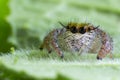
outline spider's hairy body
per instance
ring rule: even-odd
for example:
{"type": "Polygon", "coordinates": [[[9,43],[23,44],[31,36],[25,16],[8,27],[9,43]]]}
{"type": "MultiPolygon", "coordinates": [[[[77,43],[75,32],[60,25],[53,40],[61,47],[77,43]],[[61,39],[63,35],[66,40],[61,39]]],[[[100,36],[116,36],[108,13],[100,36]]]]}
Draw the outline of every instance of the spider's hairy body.
{"type": "Polygon", "coordinates": [[[64,27],[60,29],[55,29],[48,34],[44,39],[44,41],[41,47],[40,47],[41,49],[45,48],[50,53],[51,51],[55,51],[61,56],[59,57],[63,57],[63,52],[65,51],[72,52],[70,53],[78,52],[79,54],[86,53],[97,53],[97,59],[101,59],[104,58],[109,52],[112,55],[113,44],[112,44],[113,42],[110,36],[105,32],[97,27],[95,27],[89,23],[68,23],[67,27],[66,25],[65,27],[61,22],[60,24],[64,27]]]}

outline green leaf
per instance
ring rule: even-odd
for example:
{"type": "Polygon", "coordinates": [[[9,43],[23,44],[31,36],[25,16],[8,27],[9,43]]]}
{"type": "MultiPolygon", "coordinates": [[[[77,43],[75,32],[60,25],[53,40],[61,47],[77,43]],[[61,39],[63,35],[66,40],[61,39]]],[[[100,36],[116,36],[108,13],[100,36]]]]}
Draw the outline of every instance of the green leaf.
{"type": "Polygon", "coordinates": [[[5,18],[7,18],[5,17],[9,14],[8,1],[10,0],[0,0],[0,46],[1,44],[0,48],[0,52],[9,52],[10,48],[15,45],[13,45],[13,44],[8,41],[8,40],[12,33],[12,29],[11,25],[7,22],[5,18]]]}
{"type": "Polygon", "coordinates": [[[0,56],[0,79],[3,80],[7,79],[12,80],[50,80],[95,80],[108,79],[119,80],[120,68],[120,56],[119,54],[115,54],[114,60],[108,58],[108,57],[104,59],[101,61],[96,60],[96,56],[95,54],[81,55],[74,55],[69,53],[65,53],[65,57],[66,58],[62,59],[55,53],[48,54],[46,51],[33,50],[17,50],[19,51],[15,51],[14,54],[8,54],[0,56]]]}
{"type": "Polygon", "coordinates": [[[0,19],[3,18],[4,19],[9,13],[10,12],[8,6],[8,1],[10,0],[0,0],[0,19]]]}
{"type": "Polygon", "coordinates": [[[8,41],[8,39],[11,35],[12,32],[11,27],[5,20],[1,19],[0,20],[0,46],[1,44],[0,48],[0,52],[9,52],[11,47],[14,47],[13,44],[8,41]]]}

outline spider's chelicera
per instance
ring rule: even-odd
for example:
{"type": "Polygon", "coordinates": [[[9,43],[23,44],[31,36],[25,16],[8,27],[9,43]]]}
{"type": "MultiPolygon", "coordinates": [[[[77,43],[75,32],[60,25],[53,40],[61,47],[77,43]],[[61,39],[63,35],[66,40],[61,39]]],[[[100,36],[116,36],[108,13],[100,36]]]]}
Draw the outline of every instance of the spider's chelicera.
{"type": "Polygon", "coordinates": [[[97,53],[97,57],[95,58],[100,59],[104,58],[109,52],[111,58],[112,58],[113,42],[111,37],[104,31],[100,29],[99,30],[99,26],[95,27],[95,26],[89,23],[79,23],[71,22],[66,25],[64,25],[60,22],[59,22],[63,28],[59,29],[54,29],[53,31],[49,32],[49,33],[44,39],[43,43],[40,47],[41,51],[42,49],[46,49],[49,53],[53,51],[56,51],[62,59],[64,56],[63,51],[68,51],[74,53],[74,52],[78,52],[79,54],[86,53],[97,53]]]}

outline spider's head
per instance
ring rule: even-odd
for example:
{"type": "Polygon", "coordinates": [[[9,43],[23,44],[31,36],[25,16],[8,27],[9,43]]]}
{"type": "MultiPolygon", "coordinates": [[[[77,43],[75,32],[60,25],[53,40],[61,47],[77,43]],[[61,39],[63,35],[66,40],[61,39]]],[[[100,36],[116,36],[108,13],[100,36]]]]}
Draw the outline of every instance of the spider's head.
{"type": "Polygon", "coordinates": [[[59,22],[61,25],[69,31],[71,31],[73,33],[78,33],[83,34],[87,32],[91,32],[89,31],[94,30],[98,28],[100,26],[95,27],[89,23],[77,23],[71,22],[66,25],[67,26],[64,25],[60,22],[59,22]]]}

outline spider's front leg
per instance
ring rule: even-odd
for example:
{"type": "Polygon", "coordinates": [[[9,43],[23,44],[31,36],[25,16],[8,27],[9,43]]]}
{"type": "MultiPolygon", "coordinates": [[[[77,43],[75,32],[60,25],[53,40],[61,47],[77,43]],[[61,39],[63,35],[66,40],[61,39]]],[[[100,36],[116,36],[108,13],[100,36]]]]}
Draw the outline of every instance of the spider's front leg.
{"type": "Polygon", "coordinates": [[[40,48],[40,50],[41,50],[45,48],[48,52],[49,53],[53,52],[51,51],[53,50],[57,52],[61,58],[65,57],[63,56],[63,52],[61,50],[59,45],[58,44],[58,37],[61,33],[62,30],[60,29],[56,29],[52,31],[44,38],[44,41],[40,48]]]}
{"type": "Polygon", "coordinates": [[[62,30],[61,29],[57,29],[52,32],[52,36],[51,45],[56,52],[58,53],[61,58],[65,57],[64,56],[62,51],[59,45],[58,44],[58,37],[61,33],[62,30]]]}
{"type": "Polygon", "coordinates": [[[49,35],[47,35],[44,39],[44,40],[39,49],[42,50],[45,48],[48,52],[49,53],[53,52],[52,51],[52,49],[50,47],[50,41],[51,41],[49,37],[51,36],[49,35]]]}
{"type": "Polygon", "coordinates": [[[106,33],[101,30],[98,30],[100,34],[101,38],[102,44],[101,48],[97,56],[98,61],[99,60],[103,60],[101,59],[103,58],[108,54],[110,54],[110,58],[113,58],[112,49],[113,51],[113,41],[111,37],[106,33]]]}
{"type": "MultiPolygon", "coordinates": [[[[108,54],[109,54],[111,59],[113,59],[113,55],[111,51],[112,50],[106,50],[106,47],[102,47],[99,52],[97,56],[98,61],[99,60],[103,60],[101,59],[103,58],[108,54]]],[[[103,46],[104,46],[104,45],[103,44],[103,46]]]]}
{"type": "Polygon", "coordinates": [[[58,53],[61,58],[65,57],[64,56],[63,53],[56,42],[53,40],[51,43],[53,47],[54,50],[58,53]]]}

